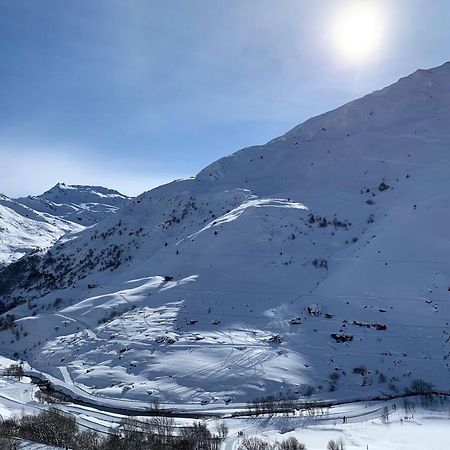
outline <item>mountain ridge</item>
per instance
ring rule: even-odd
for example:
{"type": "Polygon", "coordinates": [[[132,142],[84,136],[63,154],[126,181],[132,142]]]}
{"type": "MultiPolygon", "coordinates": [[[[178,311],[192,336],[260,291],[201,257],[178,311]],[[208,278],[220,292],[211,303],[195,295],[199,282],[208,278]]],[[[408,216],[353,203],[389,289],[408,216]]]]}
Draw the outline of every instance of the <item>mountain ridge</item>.
{"type": "Polygon", "coordinates": [[[130,199],[116,191],[98,186],[68,185],[64,183],[59,183],[39,196],[31,196],[14,199],[0,193],[0,265],[6,265],[18,259],[27,254],[48,248],[63,236],[68,236],[104,219],[110,214],[115,213],[130,199]]]}
{"type": "Polygon", "coordinates": [[[40,213],[3,195],[0,195],[0,266],[7,265],[26,255],[49,247],[60,238],[71,233],[81,231],[84,227],[46,213],[40,213]]]}
{"type": "Polygon", "coordinates": [[[89,226],[102,220],[110,214],[115,212],[127,203],[131,199],[115,190],[100,186],[78,185],[72,185],[60,182],[40,195],[23,197],[14,199],[19,203],[39,211],[55,215],[82,225],[89,226]]]}

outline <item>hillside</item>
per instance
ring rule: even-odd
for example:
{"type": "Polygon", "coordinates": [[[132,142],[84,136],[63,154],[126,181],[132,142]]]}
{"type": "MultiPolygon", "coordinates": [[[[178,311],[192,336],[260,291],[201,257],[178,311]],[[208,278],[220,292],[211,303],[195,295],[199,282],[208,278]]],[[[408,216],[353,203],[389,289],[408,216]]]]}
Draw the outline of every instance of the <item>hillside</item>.
{"type": "Polygon", "coordinates": [[[77,232],[102,220],[115,213],[128,202],[129,198],[114,190],[98,186],[90,186],[70,185],[63,183],[59,183],[52,188],[39,196],[31,196],[14,199],[0,194],[0,266],[9,264],[27,254],[33,253],[37,250],[48,248],[64,235],[71,232],[77,232]]]}
{"type": "Polygon", "coordinates": [[[66,219],[82,225],[89,226],[102,220],[110,214],[115,212],[127,203],[129,198],[115,190],[110,189],[99,186],[93,186],[73,185],[62,183],[58,183],[53,187],[40,195],[17,198],[16,201],[37,211],[46,213],[66,219]]]}
{"type": "Polygon", "coordinates": [[[449,315],[450,243],[448,224],[450,217],[450,63],[433,70],[421,70],[384,89],[312,119],[264,145],[243,149],[210,165],[192,179],[174,182],[149,191],[130,201],[118,213],[56,245],[0,272],[0,295],[13,306],[14,321],[3,318],[0,345],[4,355],[25,359],[35,368],[59,378],[69,389],[83,391],[86,395],[147,401],[157,399],[172,403],[242,402],[266,395],[313,396],[324,398],[349,398],[402,392],[421,380],[448,391],[450,343],[449,315]]]}
{"type": "Polygon", "coordinates": [[[0,266],[9,264],[27,254],[49,247],[62,236],[70,232],[81,231],[84,227],[48,214],[37,212],[28,207],[24,206],[5,196],[0,195],[0,266]]]}

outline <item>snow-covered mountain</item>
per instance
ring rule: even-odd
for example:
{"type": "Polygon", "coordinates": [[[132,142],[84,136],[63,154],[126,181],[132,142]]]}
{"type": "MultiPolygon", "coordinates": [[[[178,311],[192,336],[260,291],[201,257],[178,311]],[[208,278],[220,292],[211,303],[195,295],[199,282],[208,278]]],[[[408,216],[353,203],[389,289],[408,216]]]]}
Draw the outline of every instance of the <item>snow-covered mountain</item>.
{"type": "Polygon", "coordinates": [[[13,199],[0,194],[0,266],[8,264],[25,255],[40,249],[48,248],[62,236],[68,233],[80,231],[86,227],[96,223],[115,213],[128,202],[129,198],[114,190],[98,186],[82,186],[59,183],[41,195],[13,199]]]}
{"type": "Polygon", "coordinates": [[[82,225],[89,226],[102,220],[110,214],[115,212],[122,207],[129,201],[129,197],[122,194],[117,191],[99,186],[70,185],[63,183],[57,183],[54,187],[40,195],[24,197],[16,199],[17,202],[27,206],[37,211],[43,212],[69,220],[82,225]]]}
{"type": "Polygon", "coordinates": [[[2,319],[1,351],[27,360],[33,366],[62,380],[69,388],[88,395],[149,401],[156,398],[174,402],[244,401],[269,394],[283,394],[299,396],[346,397],[400,393],[419,378],[441,389],[448,389],[450,345],[450,230],[450,62],[436,69],[418,71],[391,86],[308,121],[267,144],[241,150],[208,166],[192,179],[173,182],[140,195],[114,215],[44,252],[27,257],[0,272],[0,295],[16,321],[2,319]]]}
{"type": "Polygon", "coordinates": [[[63,219],[48,214],[35,211],[3,195],[0,195],[0,267],[15,261],[25,255],[43,249],[48,248],[62,236],[68,233],[80,231],[85,227],[63,219]]]}

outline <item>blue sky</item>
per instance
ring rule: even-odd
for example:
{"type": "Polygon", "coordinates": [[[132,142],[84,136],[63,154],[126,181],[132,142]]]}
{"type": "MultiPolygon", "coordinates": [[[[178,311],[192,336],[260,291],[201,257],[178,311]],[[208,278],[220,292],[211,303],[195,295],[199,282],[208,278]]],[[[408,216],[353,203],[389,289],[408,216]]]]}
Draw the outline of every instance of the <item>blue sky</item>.
{"type": "Polygon", "coordinates": [[[365,0],[65,0],[0,0],[0,192],[13,196],[39,193],[59,181],[83,184],[100,184],[117,188],[127,194],[136,194],[169,180],[193,175],[207,164],[242,147],[266,142],[308,118],[391,83],[417,69],[437,66],[450,59],[450,3],[446,0],[372,0],[383,12],[383,39],[380,49],[363,62],[348,61],[337,51],[330,32],[334,19],[341,10],[365,0]]]}

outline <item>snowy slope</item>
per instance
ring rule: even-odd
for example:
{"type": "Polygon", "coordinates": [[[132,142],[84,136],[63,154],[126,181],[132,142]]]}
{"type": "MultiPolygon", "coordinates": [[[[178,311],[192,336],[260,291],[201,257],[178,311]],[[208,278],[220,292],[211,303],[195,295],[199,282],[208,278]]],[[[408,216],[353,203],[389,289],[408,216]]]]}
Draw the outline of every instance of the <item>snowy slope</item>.
{"type": "Polygon", "coordinates": [[[438,389],[448,390],[450,343],[449,317],[450,243],[448,224],[450,217],[450,63],[435,69],[418,71],[391,86],[308,121],[268,144],[244,149],[205,168],[195,178],[174,182],[142,194],[113,216],[28,261],[11,283],[14,265],[0,273],[0,295],[14,303],[30,300],[11,311],[17,318],[14,326],[0,335],[1,352],[26,359],[31,365],[90,395],[146,401],[157,398],[176,403],[246,401],[266,394],[349,398],[402,392],[415,379],[424,379],[438,389]]]}
{"type": "Polygon", "coordinates": [[[38,196],[30,196],[16,199],[17,202],[27,206],[37,211],[48,213],[83,225],[91,225],[100,221],[126,204],[129,198],[117,191],[99,186],[93,186],[71,185],[63,183],[58,183],[49,190],[38,196]]]}
{"type": "Polygon", "coordinates": [[[68,232],[79,231],[106,218],[111,214],[115,213],[128,202],[129,198],[113,190],[97,186],[82,186],[59,183],[41,195],[14,199],[0,194],[0,206],[1,210],[0,225],[0,266],[11,263],[24,255],[39,249],[47,248],[68,232]]]}
{"type": "Polygon", "coordinates": [[[20,204],[5,196],[0,195],[0,266],[8,264],[20,258],[24,255],[42,249],[49,247],[64,234],[82,230],[84,227],[48,214],[40,213],[20,204]]]}
{"type": "MultiPolygon", "coordinates": [[[[425,448],[429,450],[441,450],[448,437],[449,417],[449,400],[444,398],[437,399],[433,402],[427,402],[418,398],[372,402],[361,402],[316,409],[314,416],[306,410],[301,410],[288,417],[284,414],[254,417],[231,417],[220,419],[229,427],[229,434],[222,448],[226,450],[236,449],[242,439],[240,432],[249,437],[254,436],[269,442],[281,441],[291,436],[295,437],[310,450],[323,450],[327,448],[328,441],[342,439],[347,450],[367,449],[376,450],[392,450],[418,448],[425,448]],[[382,420],[382,415],[386,407],[388,412],[388,420],[382,420]],[[347,423],[342,423],[342,416],[347,417],[347,423]]],[[[37,396],[38,388],[26,377],[20,381],[0,376],[0,413],[3,418],[40,413],[46,406],[39,402],[37,396]]],[[[104,433],[118,426],[123,416],[109,411],[72,403],[65,403],[57,406],[64,411],[74,415],[81,429],[89,429],[104,433]]],[[[31,450],[58,450],[53,448],[24,442],[20,448],[31,450]]],[[[177,418],[174,423],[179,427],[192,424],[193,419],[177,418]]],[[[209,430],[214,431],[218,421],[213,418],[204,418],[209,430]]],[[[0,358],[0,368],[8,367],[13,361],[0,358]]],[[[139,416],[134,418],[141,422],[149,419],[139,416]]]]}

